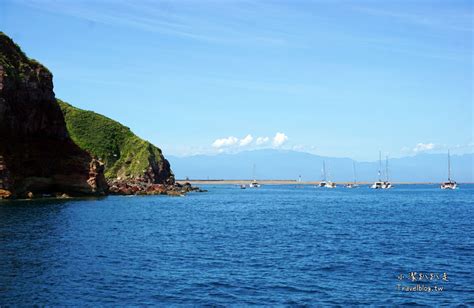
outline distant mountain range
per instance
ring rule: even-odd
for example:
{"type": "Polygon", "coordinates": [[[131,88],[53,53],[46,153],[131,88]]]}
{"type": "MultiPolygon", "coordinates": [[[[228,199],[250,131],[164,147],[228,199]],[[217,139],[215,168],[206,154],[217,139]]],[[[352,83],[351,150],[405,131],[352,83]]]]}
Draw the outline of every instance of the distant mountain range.
{"type": "MultiPolygon", "coordinates": [[[[191,179],[251,179],[253,175],[253,164],[256,168],[255,177],[262,180],[267,179],[283,179],[288,180],[297,179],[300,175],[303,181],[316,181],[321,179],[321,172],[323,161],[325,161],[328,177],[332,181],[353,181],[353,160],[349,158],[343,158],[325,157],[303,152],[284,150],[265,149],[265,150],[246,151],[234,154],[200,155],[184,157],[167,156],[177,179],[183,179],[187,177],[191,179]]],[[[447,179],[447,154],[428,154],[424,153],[414,156],[389,159],[389,177],[392,182],[439,182],[447,179]]],[[[451,155],[451,162],[452,178],[458,182],[473,182],[473,162],[474,154],[451,155]]],[[[379,161],[372,162],[355,162],[357,181],[375,181],[378,177],[379,161]]],[[[385,178],[385,161],[382,162],[382,174],[385,178]]]]}

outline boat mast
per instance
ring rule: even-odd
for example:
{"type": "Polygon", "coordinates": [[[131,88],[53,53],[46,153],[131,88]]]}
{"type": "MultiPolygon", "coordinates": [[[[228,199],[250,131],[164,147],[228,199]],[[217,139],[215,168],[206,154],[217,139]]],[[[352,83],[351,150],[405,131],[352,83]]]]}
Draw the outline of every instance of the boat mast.
{"type": "Polygon", "coordinates": [[[254,183],[256,180],[256,166],[257,165],[253,164],[253,177],[254,183]]]}
{"type": "Polygon", "coordinates": [[[356,184],[356,170],[355,161],[353,161],[353,172],[354,180],[354,184],[356,184]]]}
{"type": "Polygon", "coordinates": [[[385,170],[386,174],[386,182],[389,182],[388,166],[388,156],[386,156],[386,172],[385,170]]]}
{"type": "Polygon", "coordinates": [[[323,171],[322,169],[323,173],[323,181],[326,181],[326,172],[325,161],[323,161],[323,171]]]}
{"type": "Polygon", "coordinates": [[[448,182],[451,182],[450,173],[451,169],[450,171],[450,152],[448,149],[448,182]]]}
{"type": "Polygon", "coordinates": [[[383,181],[381,179],[381,170],[382,166],[381,159],[381,151],[379,151],[379,166],[378,175],[379,179],[378,177],[379,182],[383,181]]]}

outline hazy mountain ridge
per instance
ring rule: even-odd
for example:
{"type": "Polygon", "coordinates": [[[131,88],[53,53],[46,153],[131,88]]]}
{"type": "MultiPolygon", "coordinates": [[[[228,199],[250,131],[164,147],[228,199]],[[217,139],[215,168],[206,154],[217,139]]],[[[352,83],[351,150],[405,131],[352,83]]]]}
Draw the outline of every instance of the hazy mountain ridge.
{"type": "MultiPolygon", "coordinates": [[[[192,179],[249,179],[253,177],[253,164],[256,164],[256,179],[297,179],[300,174],[303,181],[313,181],[321,179],[322,162],[326,162],[328,178],[334,181],[352,181],[354,177],[353,172],[353,160],[349,158],[343,158],[325,157],[303,152],[284,150],[265,149],[265,150],[246,151],[234,154],[200,155],[184,157],[167,156],[178,179],[188,177],[192,179]]],[[[389,159],[389,177],[391,181],[400,182],[439,182],[447,179],[447,154],[428,154],[424,153],[419,155],[389,159]]],[[[451,155],[452,178],[459,182],[473,182],[473,162],[474,154],[451,155]]],[[[357,181],[375,181],[378,177],[379,162],[377,160],[372,162],[356,162],[357,181]]],[[[382,176],[385,177],[385,161],[382,161],[382,176]]]]}

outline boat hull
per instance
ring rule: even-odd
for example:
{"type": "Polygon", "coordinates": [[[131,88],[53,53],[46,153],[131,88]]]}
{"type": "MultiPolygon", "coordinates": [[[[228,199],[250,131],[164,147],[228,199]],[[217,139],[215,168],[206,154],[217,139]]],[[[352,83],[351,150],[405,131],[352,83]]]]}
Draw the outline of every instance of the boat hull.
{"type": "Polygon", "coordinates": [[[440,187],[441,189],[446,190],[453,190],[457,189],[457,184],[455,183],[442,183],[440,187]]]}
{"type": "Polygon", "coordinates": [[[370,186],[370,188],[375,189],[388,189],[392,188],[392,184],[389,182],[375,182],[374,184],[370,186]]]}
{"type": "Polygon", "coordinates": [[[329,188],[335,188],[336,186],[336,184],[332,182],[328,181],[324,181],[320,182],[318,186],[320,187],[329,188]]]}

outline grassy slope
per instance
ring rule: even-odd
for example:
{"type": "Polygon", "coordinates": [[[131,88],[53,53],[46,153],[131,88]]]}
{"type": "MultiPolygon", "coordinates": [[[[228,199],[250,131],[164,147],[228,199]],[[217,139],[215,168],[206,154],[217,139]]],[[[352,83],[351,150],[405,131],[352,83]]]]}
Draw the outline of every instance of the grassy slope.
{"type": "Polygon", "coordinates": [[[144,171],[149,165],[149,161],[153,160],[158,162],[162,159],[161,150],[150,143],[134,135],[129,128],[124,126],[119,123],[99,114],[89,111],[82,110],[74,107],[58,99],[58,102],[63,112],[69,133],[74,142],[104,162],[106,166],[106,178],[120,178],[135,176],[134,177],[142,176],[144,171]]]}

